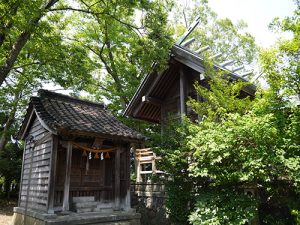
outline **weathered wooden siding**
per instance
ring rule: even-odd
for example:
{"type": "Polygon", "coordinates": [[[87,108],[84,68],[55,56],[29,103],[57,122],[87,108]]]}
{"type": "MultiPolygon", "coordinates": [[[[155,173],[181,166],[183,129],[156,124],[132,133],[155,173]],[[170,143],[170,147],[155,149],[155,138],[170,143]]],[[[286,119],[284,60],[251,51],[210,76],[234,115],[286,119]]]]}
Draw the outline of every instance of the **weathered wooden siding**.
{"type": "MultiPolygon", "coordinates": [[[[19,203],[21,207],[25,207],[27,203],[27,208],[43,211],[47,211],[48,189],[48,184],[50,169],[50,164],[52,141],[51,137],[43,143],[42,143],[34,147],[33,153],[30,149],[30,144],[26,143],[24,155],[22,177],[21,189],[20,194],[20,201],[19,203]],[[30,173],[30,167],[31,169],[31,176],[30,173]],[[32,161],[32,167],[30,165],[32,161]]],[[[47,130],[43,128],[38,119],[36,118],[30,128],[28,135],[32,135],[35,141],[37,141],[49,133],[47,130]]]]}
{"type": "Polygon", "coordinates": [[[161,107],[163,108],[161,116],[162,117],[161,120],[163,123],[169,119],[172,118],[179,118],[180,114],[180,102],[179,83],[179,74],[176,74],[176,77],[172,86],[169,90],[165,98],[164,100],[163,98],[163,103],[161,107]]]}
{"type": "MultiPolygon", "coordinates": [[[[169,120],[170,119],[179,119],[181,111],[180,106],[180,86],[179,71],[177,71],[177,73],[173,75],[176,76],[176,77],[172,86],[168,91],[167,95],[166,96],[163,100],[162,108],[163,108],[161,116],[161,120],[163,123],[169,120]]],[[[186,94],[186,101],[190,98],[197,99],[197,93],[194,87],[195,82],[198,81],[199,83],[200,73],[192,70],[186,67],[184,69],[184,73],[186,82],[185,84],[184,91],[186,94]]],[[[186,106],[186,110],[187,116],[193,120],[197,120],[197,115],[191,109],[186,106]]]]}

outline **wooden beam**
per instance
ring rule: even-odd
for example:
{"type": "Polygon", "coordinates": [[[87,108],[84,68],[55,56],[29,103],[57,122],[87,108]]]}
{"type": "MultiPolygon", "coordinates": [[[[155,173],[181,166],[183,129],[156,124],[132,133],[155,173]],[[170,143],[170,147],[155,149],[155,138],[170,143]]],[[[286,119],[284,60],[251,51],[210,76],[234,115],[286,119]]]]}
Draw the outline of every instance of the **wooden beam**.
{"type": "Polygon", "coordinates": [[[152,171],[140,171],[140,174],[152,174],[154,172],[152,171]]]}
{"type": "Polygon", "coordinates": [[[200,21],[200,17],[201,16],[197,17],[195,21],[192,23],[188,29],[183,35],[176,43],[177,45],[181,45],[184,41],[195,28],[196,28],[200,21]]]}
{"type": "MultiPolygon", "coordinates": [[[[205,70],[203,64],[203,59],[195,54],[188,51],[180,47],[181,46],[174,45],[172,49],[172,53],[174,54],[174,60],[180,62],[185,65],[191,68],[200,73],[203,73],[205,70]]],[[[218,70],[219,69],[228,72],[229,75],[234,79],[239,79],[246,82],[249,81],[245,79],[231,72],[231,71],[219,66],[215,64],[214,65],[214,69],[218,70]]],[[[252,96],[254,96],[256,90],[256,86],[252,84],[251,84],[241,89],[245,92],[252,96]]],[[[252,83],[257,79],[254,79],[249,82],[252,83]]]]}
{"type": "Polygon", "coordinates": [[[136,149],[137,152],[140,152],[151,151],[152,148],[146,148],[142,149],[136,149]]]}
{"type": "Polygon", "coordinates": [[[243,66],[244,65],[240,66],[236,68],[235,67],[232,71],[233,73],[243,69],[245,67],[243,66]]]}
{"type": "Polygon", "coordinates": [[[115,166],[115,188],[114,192],[115,192],[114,198],[115,202],[115,210],[119,210],[120,208],[120,150],[121,152],[120,146],[115,152],[115,163],[114,168],[115,166]]]}
{"type": "Polygon", "coordinates": [[[52,146],[51,153],[50,166],[50,170],[48,188],[47,210],[47,212],[50,214],[54,214],[54,198],[55,188],[56,170],[57,155],[58,141],[58,136],[56,135],[52,135],[52,146]]]}
{"type": "Polygon", "coordinates": [[[137,117],[139,112],[142,108],[144,104],[143,102],[139,102],[139,103],[138,107],[135,108],[133,113],[133,117],[137,117]]]}
{"type": "Polygon", "coordinates": [[[200,73],[199,76],[199,80],[201,81],[205,80],[205,75],[202,73],[200,73]]]}
{"type": "Polygon", "coordinates": [[[225,67],[235,62],[233,61],[235,60],[230,60],[226,61],[220,64],[222,67],[225,67]]]}
{"type": "Polygon", "coordinates": [[[215,59],[220,57],[224,54],[220,53],[218,53],[210,57],[208,58],[210,59],[215,59]]]}
{"type": "MultiPolygon", "coordinates": [[[[156,72],[155,77],[154,81],[151,83],[150,87],[147,88],[147,93],[146,91],[145,96],[149,96],[149,95],[153,89],[159,82],[162,75],[162,73],[157,73],[156,72]]],[[[139,112],[142,108],[144,104],[144,102],[142,101],[138,101],[138,106],[134,109],[133,114],[132,112],[133,117],[137,117],[139,112]]],[[[142,100],[144,99],[140,99],[142,100]]]]}
{"type": "Polygon", "coordinates": [[[69,199],[70,181],[71,168],[72,158],[72,142],[70,141],[68,141],[67,151],[66,160],[66,170],[64,186],[64,193],[63,202],[63,206],[62,210],[65,211],[69,211],[69,199]]]}
{"type": "Polygon", "coordinates": [[[195,41],[195,40],[194,36],[193,38],[191,38],[185,41],[181,44],[181,46],[186,47],[188,46],[195,41]]]}
{"type": "Polygon", "coordinates": [[[197,54],[199,54],[206,51],[210,49],[210,46],[203,46],[205,47],[200,48],[194,52],[197,54]]]}
{"type": "Polygon", "coordinates": [[[183,68],[181,66],[180,71],[180,111],[181,119],[183,122],[183,119],[186,114],[186,79],[183,68]]]}
{"type": "Polygon", "coordinates": [[[201,73],[202,73],[206,70],[205,69],[203,65],[203,59],[202,59],[198,56],[186,51],[186,50],[178,46],[174,46],[172,49],[172,52],[174,52],[174,59],[179,62],[201,73]]]}
{"type": "Polygon", "coordinates": [[[246,77],[252,75],[253,75],[253,71],[247,71],[249,72],[244,72],[246,73],[239,75],[242,77],[246,77]]]}
{"type": "Polygon", "coordinates": [[[161,106],[163,102],[163,101],[157,98],[153,97],[146,96],[142,96],[142,102],[147,103],[153,104],[154,105],[161,106]]]}

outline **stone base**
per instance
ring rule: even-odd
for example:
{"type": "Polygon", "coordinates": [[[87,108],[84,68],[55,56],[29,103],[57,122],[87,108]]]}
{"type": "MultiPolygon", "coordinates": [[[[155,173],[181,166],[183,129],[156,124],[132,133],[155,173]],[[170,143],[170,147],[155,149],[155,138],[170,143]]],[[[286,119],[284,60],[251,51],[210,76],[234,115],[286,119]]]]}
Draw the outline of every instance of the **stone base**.
{"type": "MultiPolygon", "coordinates": [[[[111,213],[103,213],[95,212],[83,213],[79,213],[69,212],[63,215],[61,214],[47,214],[30,210],[28,209],[26,219],[26,225],[140,225],[140,217],[141,217],[139,213],[132,213],[120,211],[115,211],[111,213]]],[[[24,225],[24,219],[25,209],[20,207],[15,207],[14,212],[13,219],[10,225],[24,225]]]]}

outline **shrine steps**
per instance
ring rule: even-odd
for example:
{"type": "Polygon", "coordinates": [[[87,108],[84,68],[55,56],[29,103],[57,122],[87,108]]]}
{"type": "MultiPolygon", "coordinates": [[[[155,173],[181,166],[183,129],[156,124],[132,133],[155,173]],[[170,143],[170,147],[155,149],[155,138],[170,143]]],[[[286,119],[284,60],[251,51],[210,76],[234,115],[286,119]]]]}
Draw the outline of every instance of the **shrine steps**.
{"type": "Polygon", "coordinates": [[[14,207],[14,214],[11,225],[19,225],[24,224],[25,213],[27,220],[26,225],[141,225],[140,220],[141,216],[139,213],[122,211],[113,211],[112,213],[96,212],[77,213],[69,211],[67,214],[46,214],[41,212],[33,211],[29,209],[25,212],[25,209],[20,207],[14,207]]]}
{"type": "Polygon", "coordinates": [[[101,212],[106,213],[113,212],[113,205],[110,203],[102,203],[95,201],[95,197],[93,196],[85,196],[83,197],[73,197],[72,200],[72,211],[79,213],[94,212],[101,212]]]}

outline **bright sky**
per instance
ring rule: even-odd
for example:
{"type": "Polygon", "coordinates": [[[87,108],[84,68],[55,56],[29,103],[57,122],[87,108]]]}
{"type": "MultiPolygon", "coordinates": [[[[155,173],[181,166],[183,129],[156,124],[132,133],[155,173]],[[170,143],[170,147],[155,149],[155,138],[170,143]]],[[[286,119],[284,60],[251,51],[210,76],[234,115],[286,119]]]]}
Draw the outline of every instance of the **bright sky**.
{"type": "Polygon", "coordinates": [[[217,13],[219,17],[227,17],[233,21],[244,20],[248,25],[248,32],[252,34],[255,37],[257,44],[263,47],[268,47],[273,44],[278,36],[276,35],[268,29],[268,24],[276,17],[283,18],[292,15],[294,10],[296,9],[296,5],[294,4],[293,0],[209,0],[209,4],[213,10],[217,13]]]}

